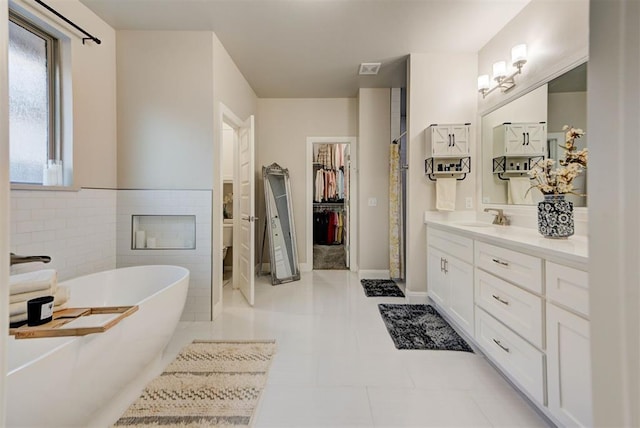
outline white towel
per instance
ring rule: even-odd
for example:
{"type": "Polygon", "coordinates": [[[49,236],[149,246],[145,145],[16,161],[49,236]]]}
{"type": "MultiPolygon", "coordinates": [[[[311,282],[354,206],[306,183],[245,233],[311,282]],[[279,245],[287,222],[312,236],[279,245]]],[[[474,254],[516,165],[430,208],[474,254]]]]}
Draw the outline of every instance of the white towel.
{"type": "Polygon", "coordinates": [[[45,269],[11,276],[9,282],[10,295],[50,289],[55,293],[57,286],[57,272],[53,269],[45,269]]]}
{"type": "Polygon", "coordinates": [[[54,306],[60,306],[66,304],[70,297],[70,291],[68,287],[64,286],[59,286],[55,294],[54,295],[54,306]]]}
{"type": "Polygon", "coordinates": [[[456,178],[438,178],[436,181],[436,209],[442,211],[455,211],[456,191],[456,178]]]}
{"type": "Polygon", "coordinates": [[[9,303],[15,303],[27,301],[36,298],[49,295],[54,295],[55,293],[49,287],[48,289],[24,293],[14,294],[10,295],[9,303]]]}
{"type": "Polygon", "coordinates": [[[532,196],[531,191],[528,190],[531,188],[531,180],[527,177],[510,177],[508,184],[508,204],[533,204],[532,196]]]}

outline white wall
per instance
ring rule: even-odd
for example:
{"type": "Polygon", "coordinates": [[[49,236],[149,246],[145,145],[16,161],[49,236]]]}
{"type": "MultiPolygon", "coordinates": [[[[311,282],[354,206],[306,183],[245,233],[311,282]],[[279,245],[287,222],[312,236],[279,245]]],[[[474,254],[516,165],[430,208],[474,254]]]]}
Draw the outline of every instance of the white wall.
{"type": "MultiPolygon", "coordinates": [[[[256,188],[258,203],[257,217],[264,218],[264,191],[262,185],[262,166],[267,166],[274,162],[289,170],[291,185],[293,208],[299,259],[299,263],[312,263],[312,260],[306,260],[306,228],[313,218],[306,218],[306,203],[313,197],[310,189],[306,189],[306,174],[312,160],[306,158],[306,137],[338,137],[357,136],[358,130],[357,99],[343,98],[341,99],[259,99],[258,104],[257,126],[258,130],[257,136],[256,173],[260,178],[260,185],[256,188]]],[[[264,224],[260,219],[258,229],[261,238],[264,224]]],[[[359,180],[364,179],[360,175],[359,180]]]]}
{"type": "Polygon", "coordinates": [[[625,1],[591,0],[590,5],[590,57],[588,75],[588,116],[590,160],[588,182],[590,191],[589,208],[590,221],[589,226],[589,274],[594,426],[640,426],[640,275],[640,226],[638,222],[640,207],[640,193],[637,188],[640,181],[640,147],[638,143],[640,128],[640,2],[633,0],[625,1]]]}
{"type": "MultiPolygon", "coordinates": [[[[7,49],[8,39],[8,10],[6,2],[0,2],[0,254],[9,254],[9,197],[10,193],[9,186],[9,148],[8,115],[8,77],[7,73],[8,67],[7,61],[8,55],[7,49]]],[[[9,321],[9,291],[8,287],[9,279],[9,260],[4,256],[0,261],[0,311],[0,331],[7,331],[9,321]]],[[[0,426],[5,426],[6,388],[7,356],[7,334],[0,334],[0,426]]]]}
{"type": "MultiPolygon", "coordinates": [[[[476,170],[480,162],[476,154],[476,130],[480,124],[476,121],[477,113],[477,56],[473,54],[422,54],[411,54],[408,66],[408,164],[409,162],[407,197],[407,272],[406,281],[409,294],[413,292],[426,293],[426,239],[423,215],[426,210],[435,210],[435,182],[429,180],[424,174],[425,146],[425,129],[432,123],[471,123],[471,145],[472,171],[476,170]]],[[[456,210],[464,210],[466,197],[475,197],[475,174],[469,174],[464,181],[457,182],[456,210]]]]}
{"type": "Polygon", "coordinates": [[[377,89],[361,88],[359,92],[358,105],[358,150],[359,196],[358,206],[359,217],[356,222],[359,228],[358,257],[358,266],[360,270],[389,271],[389,148],[391,141],[391,89],[377,89]],[[375,198],[378,206],[368,206],[369,198],[375,198]]]}
{"type": "Polygon", "coordinates": [[[491,39],[478,53],[478,74],[492,74],[492,63],[499,61],[511,62],[511,48],[520,43],[526,43],[528,50],[528,61],[524,66],[522,74],[516,77],[517,86],[506,94],[496,91],[485,98],[479,97],[478,102],[479,111],[483,113],[518,97],[540,83],[549,80],[550,75],[555,77],[583,62],[588,53],[588,28],[589,6],[588,0],[570,0],[564,1],[532,0],[524,9],[491,39]]]}
{"type": "Polygon", "coordinates": [[[211,189],[213,182],[212,162],[213,144],[213,67],[212,40],[210,32],[164,31],[117,31],[118,146],[118,187],[144,189],[211,189]]]}

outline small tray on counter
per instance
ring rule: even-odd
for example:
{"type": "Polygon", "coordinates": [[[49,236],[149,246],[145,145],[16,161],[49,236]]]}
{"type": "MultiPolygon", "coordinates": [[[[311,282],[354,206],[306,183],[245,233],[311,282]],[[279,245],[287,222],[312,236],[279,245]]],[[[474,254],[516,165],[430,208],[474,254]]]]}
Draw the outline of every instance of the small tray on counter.
{"type": "Polygon", "coordinates": [[[54,312],[52,321],[38,326],[29,326],[25,325],[17,328],[10,328],[8,333],[18,339],[53,337],[78,336],[82,336],[95,333],[102,333],[108,330],[117,324],[123,319],[132,314],[138,310],[138,305],[132,306],[93,307],[81,308],[69,308],[54,312]],[[66,325],[78,320],[82,320],[74,325],[66,325]],[[93,315],[96,320],[90,320],[93,315]],[[91,321],[98,321],[96,325],[91,321]],[[116,316],[107,316],[116,314],[116,316]]]}

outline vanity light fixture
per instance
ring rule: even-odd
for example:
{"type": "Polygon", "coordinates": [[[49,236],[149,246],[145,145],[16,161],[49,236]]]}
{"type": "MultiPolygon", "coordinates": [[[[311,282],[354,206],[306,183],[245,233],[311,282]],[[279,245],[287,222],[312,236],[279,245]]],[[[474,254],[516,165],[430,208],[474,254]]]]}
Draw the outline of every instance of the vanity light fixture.
{"type": "Polygon", "coordinates": [[[515,76],[521,73],[522,67],[527,61],[527,48],[526,44],[520,44],[513,47],[511,52],[512,56],[512,65],[517,69],[510,74],[507,73],[507,66],[505,61],[500,61],[493,64],[493,72],[492,79],[497,83],[492,88],[490,85],[490,80],[488,75],[482,75],[478,77],[478,92],[482,94],[483,98],[498,88],[503,92],[507,92],[515,86],[515,76]]]}

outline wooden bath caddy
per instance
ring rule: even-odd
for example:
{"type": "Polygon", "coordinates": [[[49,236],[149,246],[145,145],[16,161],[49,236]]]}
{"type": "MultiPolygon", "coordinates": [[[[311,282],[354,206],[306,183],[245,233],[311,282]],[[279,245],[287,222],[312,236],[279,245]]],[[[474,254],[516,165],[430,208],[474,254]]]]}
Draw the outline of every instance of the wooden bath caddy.
{"type": "Polygon", "coordinates": [[[16,339],[54,337],[77,336],[82,336],[95,333],[101,333],[106,331],[117,324],[126,317],[132,314],[138,310],[138,305],[132,306],[95,307],[81,308],[70,308],[58,311],[53,313],[53,320],[45,324],[37,326],[28,326],[26,325],[16,328],[9,329],[9,334],[14,335],[16,339]],[[65,327],[66,324],[82,317],[94,315],[106,315],[108,314],[119,314],[113,318],[109,319],[106,323],[96,326],[74,326],[65,327]]]}

